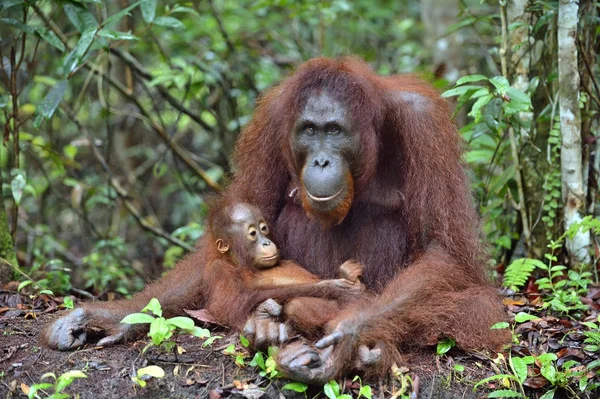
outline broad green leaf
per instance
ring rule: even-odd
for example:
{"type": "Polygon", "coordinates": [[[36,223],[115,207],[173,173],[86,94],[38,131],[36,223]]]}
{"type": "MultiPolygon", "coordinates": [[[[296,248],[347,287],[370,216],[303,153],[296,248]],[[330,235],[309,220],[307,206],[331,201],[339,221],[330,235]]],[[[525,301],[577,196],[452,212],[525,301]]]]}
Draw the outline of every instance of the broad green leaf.
{"type": "Polygon", "coordinates": [[[152,339],[152,340],[155,345],[159,345],[166,339],[167,339],[170,334],[171,330],[168,324],[164,318],[160,317],[153,320],[150,325],[150,330],[148,334],[152,339]]]}
{"type": "Polygon", "coordinates": [[[524,312],[519,312],[519,313],[515,315],[515,321],[518,323],[522,323],[528,321],[534,320],[538,320],[540,318],[537,316],[528,314],[524,312]]]}
{"type": "Polygon", "coordinates": [[[510,374],[497,374],[483,379],[478,382],[474,385],[473,390],[476,390],[476,388],[488,382],[498,380],[504,379],[504,378],[513,380],[517,381],[517,377],[514,376],[510,374]]]}
{"type": "Polygon", "coordinates": [[[187,317],[183,317],[179,316],[181,317],[175,317],[168,319],[167,320],[167,324],[168,323],[183,330],[191,330],[195,327],[194,322],[193,320],[187,317]]]}
{"type": "Polygon", "coordinates": [[[512,390],[498,390],[488,394],[487,398],[520,398],[524,396],[520,393],[512,390]]]}
{"type": "Polygon", "coordinates": [[[19,21],[13,18],[0,18],[0,22],[8,25],[28,34],[35,35],[36,31],[34,27],[27,25],[26,25],[19,21]]]}
{"type": "Polygon", "coordinates": [[[142,0],[141,5],[140,4],[142,16],[145,22],[150,23],[154,20],[156,11],[156,0],[142,0]]]}
{"type": "Polygon", "coordinates": [[[98,23],[96,19],[92,13],[88,9],[81,5],[73,3],[63,3],[63,9],[67,16],[70,21],[80,33],[82,33],[88,30],[98,27],[98,23]]]}
{"type": "Polygon", "coordinates": [[[492,94],[488,94],[486,95],[481,97],[477,99],[468,115],[472,117],[478,124],[481,120],[482,116],[482,108],[486,105],[494,98],[492,94]]]}
{"type": "Polygon", "coordinates": [[[491,83],[496,87],[498,93],[502,95],[503,94],[505,94],[510,85],[508,81],[505,77],[501,76],[495,76],[497,77],[490,78],[489,81],[491,83]]]}
{"type": "Polygon", "coordinates": [[[138,40],[138,38],[134,35],[130,33],[121,32],[108,29],[102,29],[97,32],[98,36],[106,38],[112,40],[138,40]]]}
{"type": "Polygon", "coordinates": [[[250,343],[248,339],[243,335],[240,334],[239,338],[242,345],[243,346],[247,348],[249,347],[250,343]]]}
{"type": "Polygon", "coordinates": [[[210,331],[207,329],[198,327],[195,327],[187,332],[194,336],[200,338],[210,338],[211,336],[210,331]]]}
{"type": "Polygon", "coordinates": [[[547,392],[539,398],[542,399],[554,399],[555,389],[552,390],[547,392]]]}
{"type": "Polygon", "coordinates": [[[436,354],[438,355],[442,355],[448,352],[451,348],[455,346],[455,341],[452,339],[448,338],[438,342],[436,350],[436,354]]]}
{"type": "Polygon", "coordinates": [[[285,385],[280,389],[285,390],[290,390],[301,393],[306,391],[308,387],[309,386],[305,384],[300,382],[293,382],[285,385]]]}
{"type": "Polygon", "coordinates": [[[17,292],[18,292],[22,291],[20,290],[32,284],[34,282],[31,280],[27,280],[20,283],[17,288],[17,292]]]}
{"type": "Polygon", "coordinates": [[[360,388],[359,395],[361,395],[367,398],[368,399],[372,399],[372,390],[371,386],[367,385],[365,385],[360,388]]]}
{"type": "Polygon", "coordinates": [[[455,85],[457,86],[466,83],[474,82],[483,80],[487,80],[489,79],[485,76],[480,74],[473,74],[475,75],[470,75],[464,76],[458,79],[455,85]]]}
{"type": "Polygon", "coordinates": [[[556,368],[551,364],[544,364],[541,368],[540,372],[547,380],[553,384],[555,383],[556,379],[556,368]]]}
{"type": "Polygon", "coordinates": [[[154,20],[153,23],[155,25],[170,27],[177,29],[182,29],[185,27],[182,22],[177,19],[178,18],[170,17],[159,17],[154,20]]]}
{"type": "Polygon", "coordinates": [[[68,80],[60,80],[53,86],[44,99],[38,106],[36,110],[36,113],[45,119],[50,119],[58,107],[64,96],[68,85],[68,80]]]}
{"type": "Polygon", "coordinates": [[[65,50],[65,46],[64,45],[58,37],[53,31],[43,28],[38,28],[37,31],[39,35],[42,39],[62,52],[66,51],[65,50]]]}
{"type": "Polygon", "coordinates": [[[160,317],[162,316],[162,311],[161,306],[157,298],[152,298],[149,302],[147,306],[142,309],[142,312],[150,311],[151,312],[157,316],[160,317]]]}
{"type": "Polygon", "coordinates": [[[164,370],[160,367],[155,365],[151,365],[143,368],[138,369],[136,374],[139,377],[146,375],[156,378],[162,378],[166,375],[165,374],[164,370]]]}
{"type": "Polygon", "coordinates": [[[143,313],[135,313],[128,315],[122,319],[120,323],[127,324],[138,324],[151,323],[155,318],[147,314],[143,313]]]}
{"type": "Polygon", "coordinates": [[[0,5],[0,11],[3,11],[14,6],[19,5],[24,3],[24,0],[3,0],[1,4],[0,5]]]}
{"type": "Polygon", "coordinates": [[[544,364],[549,364],[552,362],[557,360],[558,358],[556,354],[552,353],[545,353],[534,358],[537,360],[543,365],[544,364]]]}
{"type": "Polygon", "coordinates": [[[23,191],[25,187],[27,182],[25,177],[21,171],[18,171],[14,177],[11,182],[11,186],[12,194],[15,204],[19,205],[22,197],[23,191]]]}
{"type": "Polygon", "coordinates": [[[527,366],[523,359],[518,357],[511,357],[510,361],[513,369],[519,380],[522,383],[526,380],[527,376],[527,366]]]}
{"type": "Polygon", "coordinates": [[[462,85],[464,86],[455,87],[442,93],[441,96],[445,98],[464,94],[465,93],[470,90],[473,90],[473,92],[480,89],[481,87],[482,86],[470,85],[462,85]]]}
{"type": "Polygon", "coordinates": [[[118,12],[113,15],[105,20],[102,24],[102,27],[109,26],[114,23],[115,23],[120,20],[120,19],[126,15],[130,15],[130,13],[129,12],[135,8],[139,5],[140,5],[141,1],[137,1],[137,2],[118,12]]]}
{"type": "Polygon", "coordinates": [[[339,395],[339,388],[338,383],[332,380],[328,383],[324,385],[323,390],[325,395],[330,399],[337,399],[339,395]]]}

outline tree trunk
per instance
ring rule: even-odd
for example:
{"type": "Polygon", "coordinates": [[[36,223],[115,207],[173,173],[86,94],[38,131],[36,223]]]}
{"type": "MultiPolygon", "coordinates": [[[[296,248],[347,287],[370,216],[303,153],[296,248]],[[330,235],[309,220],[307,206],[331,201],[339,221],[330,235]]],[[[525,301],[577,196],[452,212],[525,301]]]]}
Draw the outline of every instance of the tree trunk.
{"type": "MultiPolygon", "coordinates": [[[[580,82],[578,68],[576,43],[578,19],[578,3],[574,0],[560,0],[558,18],[558,55],[560,123],[562,139],[561,154],[562,194],[564,205],[564,213],[565,229],[569,227],[580,220],[585,209],[585,196],[582,157],[581,116],[579,105],[579,92],[580,82]]],[[[567,248],[573,265],[590,262],[589,250],[590,246],[590,233],[578,232],[572,240],[567,240],[567,248]]]]}
{"type": "MultiPolygon", "coordinates": [[[[5,283],[11,280],[13,275],[13,269],[5,262],[8,262],[17,267],[17,261],[14,249],[12,238],[4,205],[4,201],[0,191],[0,259],[0,282],[5,283]]],[[[2,180],[0,175],[0,188],[2,185],[2,180]]]]}

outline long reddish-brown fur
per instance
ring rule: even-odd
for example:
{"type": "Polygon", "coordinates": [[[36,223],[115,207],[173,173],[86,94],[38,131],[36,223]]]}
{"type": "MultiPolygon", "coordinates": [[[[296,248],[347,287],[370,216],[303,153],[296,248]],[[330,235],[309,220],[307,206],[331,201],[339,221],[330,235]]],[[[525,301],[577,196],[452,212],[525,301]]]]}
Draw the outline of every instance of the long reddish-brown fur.
{"type": "MultiPolygon", "coordinates": [[[[374,372],[381,373],[406,349],[416,345],[431,345],[440,337],[453,337],[461,347],[497,349],[509,339],[506,333],[489,328],[505,317],[499,298],[488,280],[484,266],[488,259],[481,243],[478,220],[472,201],[469,183],[462,160],[462,145],[447,104],[431,86],[414,76],[379,77],[363,62],[354,58],[331,59],[319,58],[304,63],[294,74],[261,96],[253,118],[238,140],[234,156],[235,177],[224,195],[257,205],[272,226],[284,259],[290,259],[322,278],[333,278],[340,264],[352,258],[364,265],[364,283],[378,295],[368,301],[346,307],[329,324],[331,329],[346,319],[357,326],[358,342],[340,342],[336,348],[336,375],[347,371],[358,345],[383,343],[384,353],[374,372]],[[354,198],[341,223],[325,228],[318,219],[307,215],[312,210],[300,198],[289,194],[299,187],[300,173],[293,159],[290,134],[293,124],[309,97],[322,91],[346,105],[355,130],[360,135],[362,154],[354,166],[354,198]]],[[[203,306],[215,299],[225,313],[236,290],[227,287],[220,289],[227,294],[221,298],[212,298],[205,277],[210,260],[209,237],[201,240],[197,252],[189,256],[162,280],[150,285],[132,301],[110,305],[115,314],[140,309],[149,297],[156,296],[169,311],[180,312],[184,307],[203,306]]],[[[248,314],[238,314],[231,324],[239,325],[248,314]]],[[[100,318],[92,311],[88,317],[94,321],[100,318]]],[[[110,329],[111,320],[101,319],[110,329]]]]}

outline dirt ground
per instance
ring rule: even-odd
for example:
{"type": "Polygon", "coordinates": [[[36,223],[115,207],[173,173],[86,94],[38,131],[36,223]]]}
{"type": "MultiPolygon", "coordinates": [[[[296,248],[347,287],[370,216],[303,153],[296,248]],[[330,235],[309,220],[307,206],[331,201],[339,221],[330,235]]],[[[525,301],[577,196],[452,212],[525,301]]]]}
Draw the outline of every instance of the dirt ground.
{"type": "MultiPolygon", "coordinates": [[[[239,345],[239,335],[225,330],[213,330],[213,335],[222,335],[223,339],[216,341],[210,348],[202,348],[203,340],[187,335],[176,336],[176,343],[185,350],[181,355],[167,354],[154,350],[142,351],[149,341],[141,341],[103,348],[90,345],[73,352],[59,352],[43,347],[39,340],[39,334],[44,325],[60,315],[52,306],[43,311],[36,311],[36,318],[31,318],[31,309],[44,308],[38,304],[23,306],[28,299],[17,294],[4,292],[0,299],[0,398],[26,398],[25,392],[31,385],[41,382],[41,375],[50,372],[59,375],[69,370],[83,370],[89,377],[76,380],[64,391],[74,397],[99,399],[110,398],[247,398],[252,399],[324,397],[320,387],[311,388],[307,395],[280,388],[290,381],[278,378],[272,381],[259,375],[259,370],[251,366],[241,367],[236,365],[234,357],[223,353],[224,349],[232,343],[236,344],[238,352],[245,350],[239,345]],[[165,370],[165,377],[160,379],[150,379],[144,389],[132,383],[131,378],[139,368],[156,364],[165,370]]],[[[483,378],[493,375],[489,360],[482,356],[467,355],[451,350],[448,355],[438,358],[433,350],[413,356],[408,365],[408,375],[418,380],[418,392],[413,392],[410,399],[463,398],[486,398],[486,391],[473,392],[472,386],[483,378]],[[453,370],[455,363],[466,367],[461,374],[453,370]]],[[[363,381],[372,387],[375,398],[388,398],[400,389],[400,382],[389,375],[386,379],[375,381],[363,381]]],[[[351,381],[353,375],[342,382],[343,392],[357,396],[359,386],[351,381]]],[[[247,353],[246,365],[253,357],[247,353]]]]}

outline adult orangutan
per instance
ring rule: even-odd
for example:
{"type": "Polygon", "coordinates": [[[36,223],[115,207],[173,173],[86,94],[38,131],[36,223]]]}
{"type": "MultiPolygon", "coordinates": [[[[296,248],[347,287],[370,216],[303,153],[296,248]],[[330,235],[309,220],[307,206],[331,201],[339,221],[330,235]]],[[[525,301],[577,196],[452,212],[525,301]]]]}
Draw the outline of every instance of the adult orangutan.
{"type": "MultiPolygon", "coordinates": [[[[262,96],[254,116],[239,138],[234,156],[235,178],[224,194],[257,205],[274,228],[283,258],[292,260],[322,278],[333,278],[342,262],[352,258],[364,265],[364,284],[377,294],[371,300],[349,305],[327,324],[328,334],[313,347],[300,343],[282,347],[278,364],[294,379],[316,384],[341,375],[354,365],[352,360],[374,347],[383,353],[366,370],[382,374],[410,346],[434,344],[441,337],[453,337],[461,348],[497,348],[509,340],[507,333],[489,328],[505,317],[499,298],[487,279],[484,265],[488,258],[481,245],[478,222],[461,156],[461,141],[450,116],[449,107],[429,85],[413,76],[380,77],[364,63],[351,57],[337,60],[318,58],[301,65],[294,74],[262,96]]],[[[179,263],[176,269],[128,301],[88,305],[61,318],[46,330],[46,340],[51,347],[74,348],[86,340],[81,333],[89,326],[101,327],[110,335],[100,343],[114,342],[135,335],[129,327],[119,326],[118,321],[128,313],[140,310],[151,297],[157,296],[169,316],[195,306],[203,306],[207,290],[203,278],[208,243],[200,239],[198,250],[179,263]]],[[[263,343],[273,338],[266,333],[280,321],[262,316],[250,318],[245,328],[256,342],[263,343]]]]}

